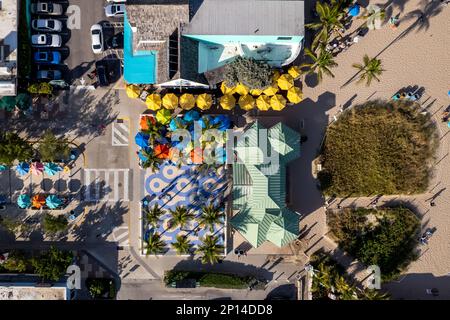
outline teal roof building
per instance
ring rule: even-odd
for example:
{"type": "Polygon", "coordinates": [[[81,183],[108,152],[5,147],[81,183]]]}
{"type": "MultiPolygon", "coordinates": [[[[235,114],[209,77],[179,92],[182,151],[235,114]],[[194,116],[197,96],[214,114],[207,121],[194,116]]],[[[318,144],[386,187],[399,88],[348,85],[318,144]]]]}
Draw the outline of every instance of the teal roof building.
{"type": "Polygon", "coordinates": [[[286,207],[286,167],[288,163],[300,156],[300,134],[280,122],[267,130],[259,122],[255,122],[237,142],[235,150],[238,160],[233,165],[233,210],[240,210],[231,220],[231,225],[244,236],[252,246],[258,247],[268,240],[279,247],[284,246],[298,237],[300,216],[286,207]]]}

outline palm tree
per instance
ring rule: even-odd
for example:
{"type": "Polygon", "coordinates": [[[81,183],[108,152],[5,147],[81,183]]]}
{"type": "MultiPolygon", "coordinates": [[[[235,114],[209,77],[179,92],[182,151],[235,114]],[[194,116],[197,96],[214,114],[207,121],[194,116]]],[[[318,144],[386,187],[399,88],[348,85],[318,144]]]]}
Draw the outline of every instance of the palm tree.
{"type": "Polygon", "coordinates": [[[158,156],[157,155],[153,153],[149,153],[143,149],[142,148],[142,153],[146,158],[147,156],[147,160],[142,163],[142,167],[145,169],[150,168],[153,172],[157,172],[155,171],[159,170],[160,165],[163,163],[163,159],[158,158],[158,156]]]}
{"type": "Polygon", "coordinates": [[[383,21],[384,21],[386,13],[385,10],[376,5],[369,4],[364,14],[358,18],[366,20],[366,25],[370,30],[379,29],[380,29],[383,21]]]}
{"type": "Polygon", "coordinates": [[[176,250],[177,254],[181,255],[184,254],[189,254],[191,251],[192,244],[190,240],[188,239],[186,235],[177,235],[176,240],[176,242],[172,243],[172,247],[176,250]]]}
{"type": "Polygon", "coordinates": [[[319,83],[322,81],[324,73],[334,78],[334,74],[329,69],[338,65],[333,59],[333,57],[331,53],[327,51],[322,48],[318,54],[313,53],[310,49],[306,48],[305,51],[305,55],[311,58],[313,62],[311,63],[303,63],[300,68],[307,67],[310,69],[306,72],[309,74],[316,72],[319,83]]]}
{"type": "Polygon", "coordinates": [[[219,259],[221,254],[223,254],[224,250],[224,246],[218,244],[218,237],[211,235],[207,235],[201,239],[202,243],[199,246],[196,251],[197,254],[202,254],[201,261],[204,264],[212,264],[217,263],[219,259]]]}
{"type": "Polygon", "coordinates": [[[177,206],[174,210],[170,210],[170,212],[172,216],[170,220],[169,221],[169,226],[173,227],[174,226],[178,226],[182,229],[189,221],[195,217],[193,213],[189,212],[187,208],[181,206],[177,206]]]}
{"type": "Polygon", "coordinates": [[[210,204],[210,205],[203,207],[201,216],[198,218],[199,226],[206,228],[210,227],[209,228],[210,232],[214,232],[214,228],[216,224],[220,224],[221,222],[221,217],[223,216],[223,212],[219,208],[214,206],[215,205],[210,204]]]}
{"type": "Polygon", "coordinates": [[[318,269],[314,276],[317,280],[320,286],[324,288],[325,290],[330,291],[333,285],[332,280],[333,277],[331,268],[323,263],[320,263],[317,268],[318,269]]]}
{"type": "Polygon", "coordinates": [[[357,298],[356,289],[347,282],[343,276],[339,275],[335,278],[334,284],[336,289],[336,290],[340,295],[340,299],[343,300],[356,300],[357,298]]]}
{"type": "Polygon", "coordinates": [[[326,44],[328,41],[329,34],[332,32],[338,32],[339,29],[343,28],[343,25],[341,21],[343,17],[343,12],[340,5],[333,3],[334,4],[322,3],[318,0],[316,3],[316,10],[320,21],[318,22],[308,24],[304,25],[308,28],[315,30],[319,30],[315,36],[312,44],[312,48],[315,49],[319,43],[326,44]]]}
{"type": "Polygon", "coordinates": [[[382,60],[374,58],[370,58],[366,53],[363,58],[363,64],[353,64],[352,66],[357,69],[362,73],[357,83],[361,82],[366,81],[366,86],[370,86],[371,83],[373,79],[377,80],[378,82],[381,80],[377,77],[381,75],[384,70],[382,68],[381,61],[382,60]]]}
{"type": "Polygon", "coordinates": [[[160,220],[160,218],[164,213],[164,211],[160,208],[158,204],[157,203],[151,208],[145,207],[144,210],[145,219],[146,223],[151,225],[153,226],[157,226],[160,220]]]}
{"type": "Polygon", "coordinates": [[[161,235],[159,233],[155,232],[156,233],[151,234],[146,242],[146,255],[152,254],[156,255],[164,252],[165,246],[165,242],[161,239],[161,235]]]}
{"type": "Polygon", "coordinates": [[[390,295],[387,293],[383,293],[378,290],[372,289],[368,289],[366,288],[365,290],[361,290],[362,295],[362,299],[367,300],[388,300],[390,299],[390,295]]]}

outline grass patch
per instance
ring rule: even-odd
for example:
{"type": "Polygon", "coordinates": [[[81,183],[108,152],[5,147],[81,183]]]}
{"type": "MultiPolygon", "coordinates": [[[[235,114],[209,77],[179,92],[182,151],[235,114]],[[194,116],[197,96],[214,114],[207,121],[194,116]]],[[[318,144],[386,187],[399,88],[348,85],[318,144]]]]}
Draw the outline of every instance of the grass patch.
{"type": "Polygon", "coordinates": [[[340,197],[353,196],[365,196],[373,194],[411,194],[422,193],[427,189],[432,171],[431,167],[438,144],[438,137],[436,128],[428,114],[421,114],[419,108],[411,103],[394,103],[379,100],[368,102],[357,106],[343,113],[336,122],[328,127],[323,149],[322,160],[323,170],[319,173],[319,177],[323,192],[327,195],[335,195],[340,197]]]}
{"type": "Polygon", "coordinates": [[[414,249],[417,243],[416,237],[420,224],[419,220],[409,209],[402,207],[393,208],[369,209],[363,208],[353,209],[347,208],[336,212],[329,211],[327,214],[327,223],[330,228],[332,234],[336,239],[340,247],[367,266],[376,265],[380,267],[383,281],[388,281],[397,277],[416,256],[414,249]]]}
{"type": "Polygon", "coordinates": [[[247,289],[251,282],[255,281],[255,277],[248,276],[244,277],[236,275],[219,273],[199,272],[184,271],[170,270],[165,273],[164,281],[167,286],[171,286],[172,283],[190,279],[197,281],[201,287],[211,287],[227,289],[247,289]]]}
{"type": "Polygon", "coordinates": [[[30,1],[24,0],[20,0],[19,5],[18,38],[18,70],[17,68],[18,76],[18,91],[26,93],[27,91],[28,83],[31,72],[32,48],[30,43],[29,30],[27,20],[27,9],[28,11],[27,3],[30,1]]]}

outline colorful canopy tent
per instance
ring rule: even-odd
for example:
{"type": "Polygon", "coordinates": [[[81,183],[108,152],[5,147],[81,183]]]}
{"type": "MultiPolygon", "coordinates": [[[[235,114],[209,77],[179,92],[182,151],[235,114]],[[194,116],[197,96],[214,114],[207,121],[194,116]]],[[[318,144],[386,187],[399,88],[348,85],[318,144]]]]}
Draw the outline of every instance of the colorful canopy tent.
{"type": "Polygon", "coordinates": [[[276,111],[280,111],[284,109],[286,105],[286,99],[281,95],[277,94],[277,95],[271,97],[270,102],[272,109],[276,111]]]}
{"type": "Polygon", "coordinates": [[[175,131],[179,129],[185,128],[186,126],[186,125],[185,121],[181,118],[176,117],[171,120],[169,124],[169,128],[171,131],[175,131]]]}
{"type": "Polygon", "coordinates": [[[359,15],[360,13],[360,8],[359,4],[356,3],[352,5],[348,8],[348,14],[353,17],[355,17],[359,15]]]}
{"type": "Polygon", "coordinates": [[[235,93],[240,94],[238,95],[244,96],[248,94],[249,92],[249,88],[245,85],[241,83],[238,83],[238,84],[235,89],[235,93]]]}
{"type": "Polygon", "coordinates": [[[19,93],[16,97],[16,105],[19,109],[24,110],[30,109],[29,108],[31,104],[31,97],[29,94],[25,93],[19,93]]]}
{"type": "Polygon", "coordinates": [[[272,85],[263,90],[263,93],[268,96],[272,96],[276,94],[277,93],[279,89],[276,82],[273,82],[272,85]]]}
{"type": "Polygon", "coordinates": [[[235,107],[236,103],[236,100],[234,96],[229,94],[226,94],[221,97],[220,98],[220,106],[225,110],[231,110],[235,107]]]}
{"type": "Polygon", "coordinates": [[[158,110],[156,114],[156,119],[159,123],[164,125],[169,123],[171,119],[171,114],[170,110],[166,109],[163,108],[163,109],[158,110]]]}
{"type": "Polygon", "coordinates": [[[217,129],[221,131],[225,131],[225,130],[230,128],[231,126],[231,122],[230,117],[229,117],[226,115],[218,115],[214,117],[213,117],[210,122],[213,126],[217,126],[217,129]]]}
{"type": "Polygon", "coordinates": [[[206,110],[212,107],[213,101],[211,95],[205,93],[198,95],[196,102],[198,108],[202,110],[206,110]]]}
{"type": "Polygon", "coordinates": [[[263,111],[267,111],[269,110],[271,106],[270,105],[270,97],[265,95],[260,95],[256,100],[256,105],[259,110],[263,111]]]}
{"type": "Polygon", "coordinates": [[[135,141],[136,145],[137,145],[142,148],[146,148],[149,147],[149,135],[141,132],[138,132],[135,137],[135,141]]]}
{"type": "Polygon", "coordinates": [[[50,195],[46,197],[45,202],[46,206],[51,209],[56,209],[62,205],[62,200],[58,197],[55,195],[50,195]]]}
{"type": "Polygon", "coordinates": [[[19,196],[17,202],[18,206],[23,209],[28,208],[31,206],[31,200],[30,196],[26,194],[23,194],[19,196]]]}
{"type": "Polygon", "coordinates": [[[152,116],[141,116],[140,121],[140,129],[146,131],[150,129],[150,126],[156,124],[156,121],[154,117],[152,116]]]}
{"type": "Polygon", "coordinates": [[[33,162],[31,165],[31,172],[36,175],[41,175],[43,173],[44,169],[44,165],[42,163],[38,162],[33,162]]]}
{"type": "Polygon", "coordinates": [[[228,84],[224,81],[223,81],[220,88],[222,92],[224,95],[229,94],[231,95],[235,93],[235,86],[227,85],[228,84]]]}
{"type": "Polygon", "coordinates": [[[239,99],[239,104],[240,108],[246,111],[253,109],[255,105],[255,101],[254,98],[250,95],[244,95],[246,96],[241,96],[239,99]]]}
{"type": "Polygon", "coordinates": [[[162,104],[161,97],[159,94],[153,93],[155,94],[151,94],[146,97],[146,104],[148,109],[155,111],[159,110],[161,107],[161,102],[162,104]]]}
{"type": "Polygon", "coordinates": [[[277,82],[278,86],[281,90],[287,90],[294,86],[294,82],[292,76],[289,74],[283,74],[278,78],[277,82]]]}
{"type": "Polygon", "coordinates": [[[190,111],[186,113],[183,117],[183,120],[188,123],[192,123],[190,122],[196,121],[200,119],[200,115],[198,111],[194,110],[190,110],[190,111]]]}
{"type": "Polygon", "coordinates": [[[0,173],[2,171],[6,171],[8,168],[8,166],[1,164],[0,165],[0,173]]]}
{"type": "Polygon", "coordinates": [[[24,162],[20,162],[16,167],[16,170],[19,175],[24,175],[28,174],[28,173],[30,169],[30,165],[28,163],[24,162]]]}
{"type": "Polygon", "coordinates": [[[4,109],[7,111],[11,111],[15,108],[16,104],[16,98],[11,96],[5,96],[0,99],[0,109],[4,109]]]}
{"type": "Polygon", "coordinates": [[[55,163],[51,162],[44,164],[44,171],[47,175],[52,176],[56,175],[58,172],[62,171],[62,168],[55,163]]]}
{"type": "Polygon", "coordinates": [[[144,153],[143,149],[142,149],[138,151],[138,155],[139,159],[143,162],[145,162],[149,159],[144,153]]]}
{"type": "Polygon", "coordinates": [[[172,110],[178,107],[178,98],[175,94],[171,93],[166,93],[168,94],[165,94],[162,100],[162,104],[164,108],[171,110],[172,110]]]}
{"type": "Polygon", "coordinates": [[[196,99],[195,98],[192,94],[186,93],[182,95],[179,100],[180,106],[182,109],[187,110],[194,108],[196,99]]]}
{"type": "Polygon", "coordinates": [[[154,151],[153,151],[156,157],[161,159],[165,159],[169,158],[169,153],[170,149],[168,145],[166,144],[159,144],[154,147],[154,151]]]}
{"type": "Polygon", "coordinates": [[[294,79],[298,79],[299,78],[301,74],[301,70],[299,66],[291,66],[288,70],[289,75],[294,79]]]}
{"type": "Polygon", "coordinates": [[[203,151],[201,147],[196,147],[191,151],[190,155],[192,163],[197,164],[201,164],[203,161],[203,151]]]}
{"type": "Polygon", "coordinates": [[[138,98],[140,95],[140,88],[138,86],[134,85],[127,85],[126,88],[126,93],[129,98],[134,99],[138,98]]]}
{"type": "Polygon", "coordinates": [[[258,96],[262,94],[263,92],[263,90],[261,89],[252,89],[251,91],[250,89],[250,94],[254,96],[258,96]]]}
{"type": "Polygon", "coordinates": [[[32,199],[32,207],[38,209],[40,209],[45,205],[46,201],[44,196],[42,195],[34,195],[32,199]]]}
{"type": "Polygon", "coordinates": [[[299,103],[302,101],[303,97],[303,93],[302,93],[300,88],[296,87],[293,87],[289,89],[287,93],[287,99],[292,103],[299,103]]]}
{"type": "Polygon", "coordinates": [[[267,130],[267,135],[260,137],[261,131],[264,127],[257,121],[246,131],[245,139],[238,139],[236,151],[241,162],[233,164],[233,209],[239,211],[230,221],[233,228],[240,232],[252,246],[259,247],[268,240],[281,248],[297,238],[299,234],[299,215],[289,210],[286,205],[286,167],[288,163],[300,156],[300,137],[299,133],[280,123],[267,130]],[[272,152],[271,157],[278,157],[277,165],[272,167],[273,162],[267,166],[261,148],[271,147],[272,152]],[[266,143],[261,138],[267,139],[266,143]],[[264,146],[259,145],[263,142],[264,146]]]}

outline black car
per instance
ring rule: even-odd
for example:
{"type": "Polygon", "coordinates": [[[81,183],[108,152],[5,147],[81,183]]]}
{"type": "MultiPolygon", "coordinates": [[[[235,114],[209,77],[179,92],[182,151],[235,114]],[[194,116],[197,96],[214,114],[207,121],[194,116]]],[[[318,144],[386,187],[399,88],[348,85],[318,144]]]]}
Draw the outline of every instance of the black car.
{"type": "Polygon", "coordinates": [[[113,36],[107,40],[107,45],[109,48],[116,49],[123,49],[124,45],[124,33],[122,32],[113,36]]]}
{"type": "Polygon", "coordinates": [[[98,82],[100,86],[108,86],[109,84],[109,82],[108,69],[106,64],[97,63],[96,66],[96,70],[98,82]]]}

